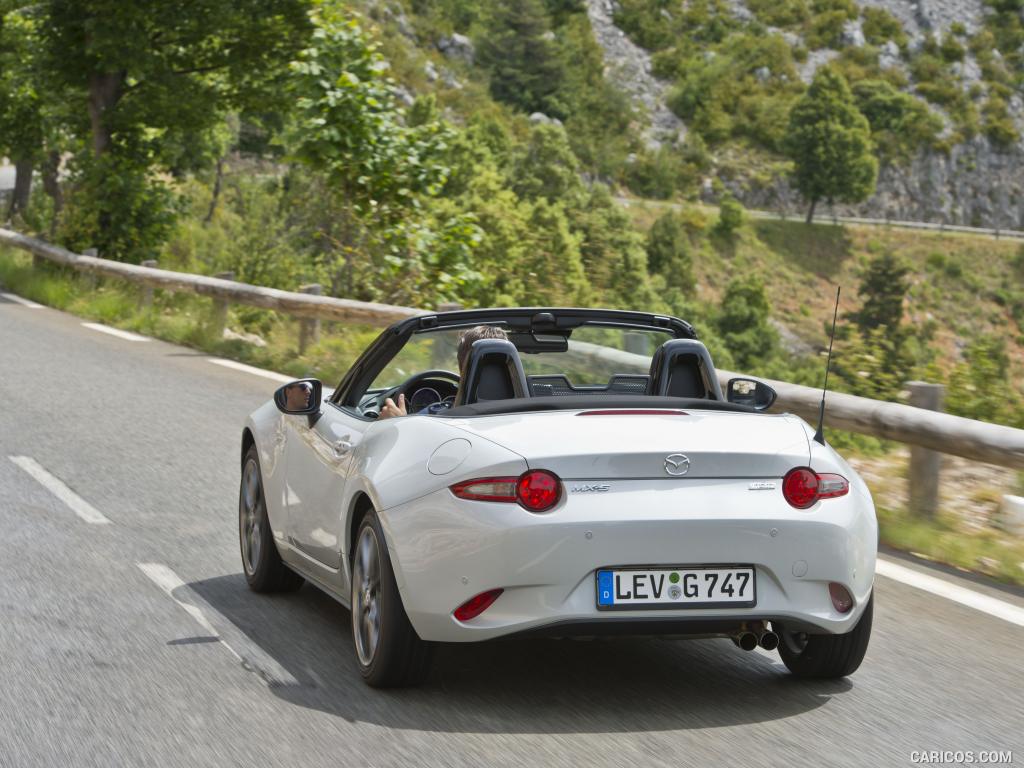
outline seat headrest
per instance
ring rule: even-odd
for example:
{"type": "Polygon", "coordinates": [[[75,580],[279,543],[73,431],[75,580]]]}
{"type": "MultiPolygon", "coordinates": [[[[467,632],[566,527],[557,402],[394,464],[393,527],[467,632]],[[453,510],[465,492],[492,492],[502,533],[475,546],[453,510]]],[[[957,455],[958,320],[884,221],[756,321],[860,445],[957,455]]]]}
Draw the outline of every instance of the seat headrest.
{"type": "Polygon", "coordinates": [[[688,339],[675,339],[666,342],[660,346],[653,356],[650,371],[650,382],[648,393],[655,396],[664,396],[719,400],[723,399],[716,372],[706,347],[699,341],[688,339]]]}
{"type": "Polygon", "coordinates": [[[509,341],[501,339],[480,339],[473,343],[468,356],[463,380],[460,385],[454,406],[471,404],[479,402],[526,397],[530,396],[529,387],[519,354],[514,345],[509,341]]]}

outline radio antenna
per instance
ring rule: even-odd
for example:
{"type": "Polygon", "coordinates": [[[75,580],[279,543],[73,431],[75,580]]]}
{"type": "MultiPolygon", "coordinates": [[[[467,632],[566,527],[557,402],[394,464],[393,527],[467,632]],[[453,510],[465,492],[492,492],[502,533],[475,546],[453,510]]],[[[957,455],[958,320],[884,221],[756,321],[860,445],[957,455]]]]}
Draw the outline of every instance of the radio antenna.
{"type": "Polygon", "coordinates": [[[815,441],[824,446],[825,442],[823,430],[824,426],[825,412],[825,403],[830,366],[838,312],[840,292],[840,286],[837,286],[835,306],[828,353],[826,364],[825,378],[820,405],[818,423],[816,432],[814,436],[815,441]]]}

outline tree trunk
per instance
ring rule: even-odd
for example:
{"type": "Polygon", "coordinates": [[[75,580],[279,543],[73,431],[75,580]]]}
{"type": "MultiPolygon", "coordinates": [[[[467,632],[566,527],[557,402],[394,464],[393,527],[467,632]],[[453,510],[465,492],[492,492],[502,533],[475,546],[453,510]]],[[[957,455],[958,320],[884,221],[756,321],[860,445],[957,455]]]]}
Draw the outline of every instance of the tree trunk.
{"type": "Polygon", "coordinates": [[[204,224],[208,224],[211,222],[217,207],[222,188],[224,161],[224,157],[218,157],[216,164],[216,173],[212,196],[208,211],[204,219],[204,224]]]}
{"type": "Polygon", "coordinates": [[[15,183],[7,215],[8,219],[12,219],[16,213],[23,213],[27,210],[29,204],[33,171],[33,163],[31,159],[17,159],[15,163],[16,174],[15,183]]]}
{"type": "Polygon", "coordinates": [[[817,202],[817,198],[811,200],[811,202],[806,219],[806,223],[810,225],[813,221],[813,218],[817,202]]]}
{"type": "Polygon", "coordinates": [[[53,205],[53,215],[50,222],[49,233],[52,240],[56,229],[57,223],[63,208],[63,196],[59,181],[59,173],[61,162],[60,151],[52,150],[48,153],[41,170],[43,187],[46,194],[51,198],[53,205]]]}
{"type": "Polygon", "coordinates": [[[89,76],[88,87],[88,108],[93,144],[94,155],[99,158],[109,150],[112,140],[112,131],[106,114],[115,107],[122,95],[126,75],[124,71],[110,73],[94,73],[89,76]]]}

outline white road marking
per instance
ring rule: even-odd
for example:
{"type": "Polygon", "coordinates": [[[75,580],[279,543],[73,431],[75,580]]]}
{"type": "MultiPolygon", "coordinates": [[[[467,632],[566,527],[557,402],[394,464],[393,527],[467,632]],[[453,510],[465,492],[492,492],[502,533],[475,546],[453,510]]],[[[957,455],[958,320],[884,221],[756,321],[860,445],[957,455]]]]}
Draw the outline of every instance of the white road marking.
{"type": "Polygon", "coordinates": [[[247,670],[255,672],[265,685],[299,685],[298,681],[275,660],[245,636],[243,632],[181,579],[175,572],[165,565],[157,563],[137,563],[138,568],[181,607],[212,637],[216,638],[247,670]],[[233,645],[243,649],[241,653],[223,637],[230,632],[233,645]],[[225,631],[217,630],[215,622],[225,631]]]}
{"type": "Polygon", "coordinates": [[[10,460],[26,472],[67,506],[78,516],[87,523],[96,524],[108,524],[112,522],[90,504],[75,493],[61,480],[50,473],[36,461],[32,458],[27,456],[9,456],[10,460]]]}
{"type": "Polygon", "coordinates": [[[1020,626],[1024,626],[1024,609],[1010,603],[915,570],[885,559],[879,558],[876,564],[876,573],[885,577],[914,587],[1020,626]]]}
{"type": "Polygon", "coordinates": [[[291,377],[231,360],[218,358],[208,358],[208,362],[221,366],[244,372],[272,380],[281,383],[286,383],[296,380],[291,377]]]}
{"type": "Polygon", "coordinates": [[[136,342],[147,342],[152,340],[149,337],[100,324],[99,323],[83,322],[82,326],[90,329],[108,334],[126,340],[136,342]]]}
{"type": "Polygon", "coordinates": [[[7,300],[11,301],[26,307],[33,309],[43,308],[43,305],[29,300],[12,293],[0,292],[0,296],[7,300]]]}

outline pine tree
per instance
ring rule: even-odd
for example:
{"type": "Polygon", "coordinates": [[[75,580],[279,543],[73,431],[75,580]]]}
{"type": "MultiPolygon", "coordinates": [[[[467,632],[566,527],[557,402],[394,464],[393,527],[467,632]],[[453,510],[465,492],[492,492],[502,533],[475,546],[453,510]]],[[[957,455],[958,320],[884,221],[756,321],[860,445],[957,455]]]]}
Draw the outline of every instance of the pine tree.
{"type": "Polygon", "coordinates": [[[527,112],[542,112],[553,117],[566,117],[556,97],[564,78],[564,66],[560,59],[543,0],[505,0],[500,3],[495,3],[484,34],[478,45],[479,60],[490,72],[490,93],[496,99],[520,108],[527,112]]]}
{"type": "Polygon", "coordinates": [[[878,166],[873,150],[868,121],[858,110],[846,81],[839,73],[824,67],[818,71],[811,85],[791,110],[785,149],[795,165],[793,177],[796,187],[809,203],[807,222],[812,222],[816,205],[820,200],[854,202],[865,200],[874,190],[878,166]]]}

